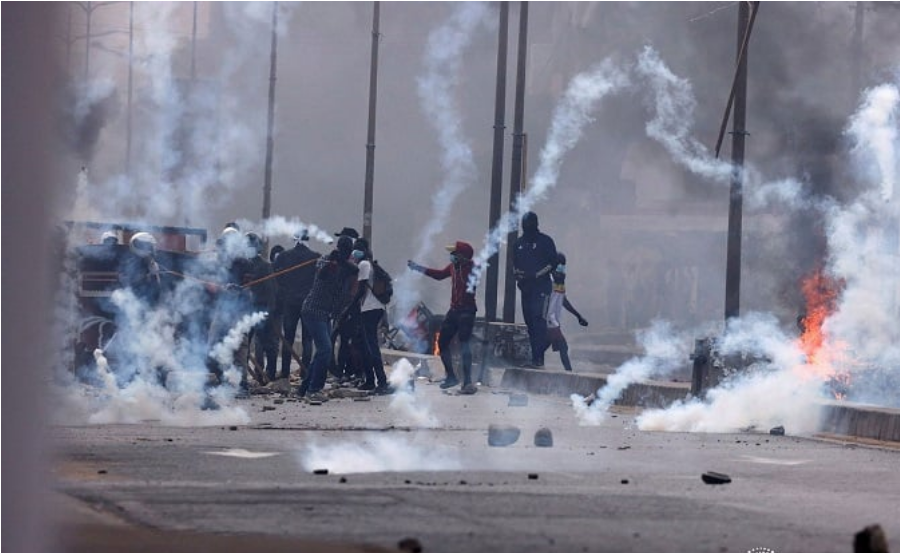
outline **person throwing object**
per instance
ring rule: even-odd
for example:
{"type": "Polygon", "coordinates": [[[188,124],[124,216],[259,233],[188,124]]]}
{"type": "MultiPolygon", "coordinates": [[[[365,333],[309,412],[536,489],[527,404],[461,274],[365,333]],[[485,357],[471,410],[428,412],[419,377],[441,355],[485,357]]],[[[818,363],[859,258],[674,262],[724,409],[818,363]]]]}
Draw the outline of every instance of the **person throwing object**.
{"type": "Polygon", "coordinates": [[[462,361],[463,385],[458,393],[468,395],[477,393],[477,388],[473,385],[471,376],[472,354],[470,344],[477,308],[474,288],[471,293],[467,291],[467,283],[474,266],[474,250],[468,242],[458,241],[454,244],[446,247],[450,254],[450,263],[443,269],[427,268],[411,260],[407,262],[410,269],[424,274],[436,280],[452,279],[451,294],[451,305],[442,322],[438,344],[440,351],[440,356],[446,370],[446,377],[440,386],[444,390],[458,385],[459,381],[454,371],[450,346],[454,337],[458,338],[462,361]]]}

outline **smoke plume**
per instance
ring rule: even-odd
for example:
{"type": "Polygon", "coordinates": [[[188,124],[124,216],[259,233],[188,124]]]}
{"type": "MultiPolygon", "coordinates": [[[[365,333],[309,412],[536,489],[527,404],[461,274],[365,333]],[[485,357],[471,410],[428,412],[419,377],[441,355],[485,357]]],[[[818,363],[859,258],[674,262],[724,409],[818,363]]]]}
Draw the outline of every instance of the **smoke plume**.
{"type": "MultiPolygon", "coordinates": [[[[430,33],[424,57],[425,73],[416,80],[418,95],[423,112],[435,132],[440,146],[442,179],[437,191],[432,195],[430,215],[424,229],[419,233],[415,259],[421,259],[434,248],[434,240],[444,229],[457,197],[477,180],[477,171],[472,150],[463,130],[463,116],[458,99],[458,90],[462,57],[478,27],[485,25],[489,11],[487,4],[480,2],[456,4],[450,19],[430,33]]],[[[399,314],[407,314],[420,299],[416,284],[419,280],[408,268],[397,279],[396,304],[399,314]]]]}
{"type": "Polygon", "coordinates": [[[572,79],[555,110],[547,140],[541,152],[538,168],[526,192],[518,196],[513,210],[504,214],[485,239],[485,244],[475,257],[475,267],[469,279],[468,288],[470,292],[474,290],[487,266],[488,259],[498,251],[509,233],[517,227],[518,220],[538,202],[545,198],[550,189],[556,185],[563,158],[578,142],[583,134],[585,126],[594,121],[594,113],[603,98],[629,84],[627,77],[611,60],[606,60],[595,67],[577,75],[572,79]]]}

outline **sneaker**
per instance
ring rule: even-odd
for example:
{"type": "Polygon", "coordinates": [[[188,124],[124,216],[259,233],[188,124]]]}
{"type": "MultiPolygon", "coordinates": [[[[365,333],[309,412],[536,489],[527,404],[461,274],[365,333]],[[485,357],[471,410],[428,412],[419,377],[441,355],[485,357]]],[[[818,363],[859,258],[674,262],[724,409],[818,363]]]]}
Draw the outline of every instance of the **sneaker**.
{"type": "Polygon", "coordinates": [[[454,377],[447,377],[440,385],[440,389],[446,389],[451,388],[459,384],[459,380],[454,377]]]}
{"type": "Polygon", "coordinates": [[[376,387],[374,383],[363,383],[357,387],[357,390],[364,391],[371,391],[376,389],[376,387]]]}
{"type": "Polygon", "coordinates": [[[374,388],[375,395],[391,395],[395,393],[395,388],[389,385],[385,385],[381,386],[378,386],[374,388]]]}
{"type": "Polygon", "coordinates": [[[328,401],[330,397],[321,392],[314,392],[307,395],[307,400],[310,402],[316,402],[323,403],[328,401]]]}
{"type": "Polygon", "coordinates": [[[470,395],[474,394],[478,391],[477,387],[470,383],[463,386],[458,393],[461,395],[470,395]]]}
{"type": "Polygon", "coordinates": [[[519,366],[523,368],[538,369],[542,369],[544,368],[544,364],[538,362],[530,361],[523,364],[519,366]]]}

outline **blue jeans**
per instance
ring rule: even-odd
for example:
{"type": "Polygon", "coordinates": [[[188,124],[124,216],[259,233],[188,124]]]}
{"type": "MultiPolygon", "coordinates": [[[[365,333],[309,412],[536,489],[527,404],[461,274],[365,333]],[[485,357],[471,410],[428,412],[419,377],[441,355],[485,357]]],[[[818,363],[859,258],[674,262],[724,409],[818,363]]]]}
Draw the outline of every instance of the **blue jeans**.
{"type": "Polygon", "coordinates": [[[300,395],[320,392],[324,387],[328,368],[333,361],[333,355],[331,337],[331,325],[329,319],[303,315],[302,319],[305,326],[311,334],[315,349],[315,354],[313,358],[306,377],[302,380],[299,391],[300,395]]]}

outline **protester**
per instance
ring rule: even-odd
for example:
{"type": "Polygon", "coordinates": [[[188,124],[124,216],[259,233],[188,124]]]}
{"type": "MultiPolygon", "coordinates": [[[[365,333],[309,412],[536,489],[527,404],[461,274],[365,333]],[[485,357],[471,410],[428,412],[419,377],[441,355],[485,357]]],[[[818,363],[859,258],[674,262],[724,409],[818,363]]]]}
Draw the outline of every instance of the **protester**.
{"type": "Polygon", "coordinates": [[[276,297],[276,282],[272,276],[273,272],[271,264],[263,258],[264,245],[260,236],[252,231],[245,234],[250,250],[250,254],[247,272],[243,276],[242,286],[250,292],[252,303],[252,310],[256,312],[263,311],[267,313],[266,318],[255,325],[250,331],[247,338],[254,359],[258,368],[265,371],[266,379],[275,380],[278,355],[278,349],[277,330],[274,326],[274,321],[271,315],[275,309],[276,297]]]}
{"type": "Polygon", "coordinates": [[[544,368],[544,352],[548,348],[546,314],[552,286],[550,274],[557,264],[557,253],[554,241],[551,237],[538,230],[538,216],[532,212],[526,212],[522,218],[522,235],[515,242],[513,248],[513,270],[521,296],[521,305],[524,321],[527,327],[531,349],[531,361],[524,366],[532,368],[544,368]]]}
{"type": "MultiPolygon", "coordinates": [[[[355,278],[345,282],[344,288],[341,293],[340,312],[347,311],[347,315],[336,323],[336,331],[335,338],[340,338],[336,359],[336,364],[331,368],[333,374],[338,381],[345,384],[362,384],[364,379],[363,368],[363,351],[359,306],[351,307],[351,303],[356,294],[358,284],[355,278]]],[[[334,234],[339,237],[347,237],[354,240],[359,238],[358,232],[350,227],[345,227],[340,231],[334,234]]]]}
{"type": "Polygon", "coordinates": [[[551,274],[553,282],[553,287],[549,302],[547,321],[548,328],[547,333],[549,343],[553,350],[559,352],[561,361],[566,371],[572,371],[568,350],[567,342],[561,330],[561,315],[563,307],[575,316],[581,326],[588,326],[588,323],[568,300],[565,287],[566,273],[566,256],[561,252],[557,253],[557,264],[551,274]]]}
{"type": "Polygon", "coordinates": [[[309,396],[310,401],[320,401],[328,399],[323,394],[328,367],[333,361],[333,351],[331,337],[333,320],[340,313],[341,303],[341,294],[348,280],[355,279],[358,269],[349,259],[352,251],[353,243],[352,239],[346,236],[340,236],[335,247],[327,256],[318,259],[313,285],[302,306],[301,317],[305,326],[311,333],[315,349],[310,369],[304,377],[298,390],[298,397],[309,396]]]}
{"type": "Polygon", "coordinates": [[[303,323],[301,317],[302,306],[313,284],[316,272],[315,261],[321,257],[321,253],[311,250],[306,243],[309,239],[307,232],[300,232],[294,236],[295,246],[279,254],[273,263],[273,269],[276,274],[279,296],[280,310],[282,318],[282,349],[280,378],[289,378],[294,344],[299,325],[301,332],[301,345],[300,366],[301,376],[309,369],[313,347],[312,334],[303,323]]]}
{"type": "Polygon", "coordinates": [[[372,391],[377,395],[386,395],[394,392],[393,388],[388,383],[378,341],[378,328],[385,311],[384,306],[375,296],[372,290],[372,284],[374,280],[374,274],[371,251],[367,239],[359,238],[354,242],[352,256],[357,263],[359,270],[357,280],[358,286],[350,306],[343,312],[339,320],[349,312],[359,311],[361,323],[361,349],[363,356],[363,368],[364,382],[357,388],[366,391],[372,391]]]}
{"type": "Polygon", "coordinates": [[[463,385],[458,393],[467,395],[477,393],[477,388],[473,385],[471,376],[472,354],[470,344],[477,308],[474,289],[468,292],[468,280],[474,266],[473,258],[474,250],[468,242],[458,241],[454,244],[446,247],[450,254],[450,263],[444,269],[434,269],[425,267],[411,260],[407,262],[409,268],[437,280],[452,278],[451,293],[451,305],[442,322],[438,344],[440,351],[440,356],[446,370],[446,377],[440,386],[444,390],[458,385],[459,381],[454,371],[450,346],[454,336],[459,340],[463,374],[463,385]]]}

